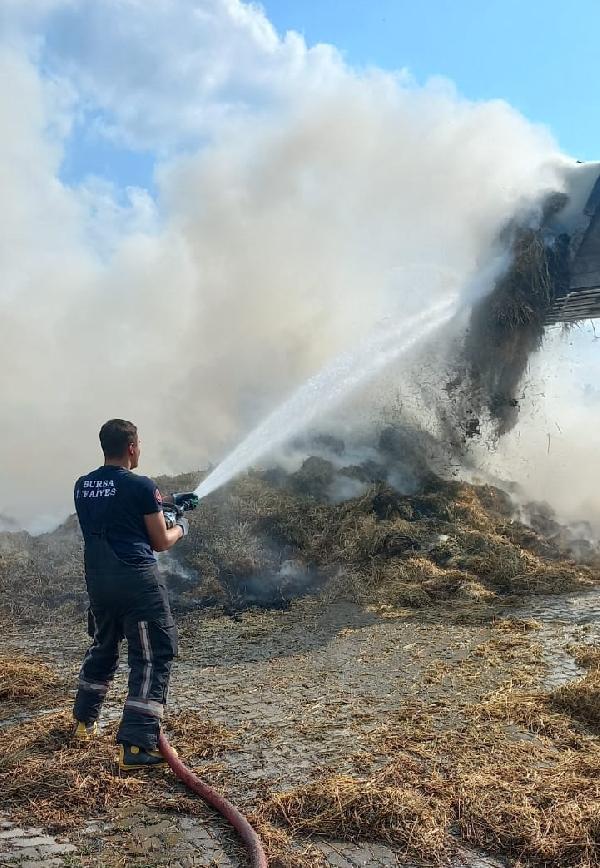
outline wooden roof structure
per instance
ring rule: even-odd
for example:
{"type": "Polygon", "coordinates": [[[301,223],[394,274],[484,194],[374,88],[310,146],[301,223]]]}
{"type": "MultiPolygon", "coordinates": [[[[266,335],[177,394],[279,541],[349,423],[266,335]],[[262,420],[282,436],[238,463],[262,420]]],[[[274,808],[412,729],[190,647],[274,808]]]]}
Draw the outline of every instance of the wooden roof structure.
{"type": "Polygon", "coordinates": [[[600,175],[594,186],[584,209],[584,215],[589,218],[589,222],[574,253],[572,252],[569,287],[566,293],[556,298],[546,315],[545,322],[548,325],[573,322],[600,317],[600,175]]]}

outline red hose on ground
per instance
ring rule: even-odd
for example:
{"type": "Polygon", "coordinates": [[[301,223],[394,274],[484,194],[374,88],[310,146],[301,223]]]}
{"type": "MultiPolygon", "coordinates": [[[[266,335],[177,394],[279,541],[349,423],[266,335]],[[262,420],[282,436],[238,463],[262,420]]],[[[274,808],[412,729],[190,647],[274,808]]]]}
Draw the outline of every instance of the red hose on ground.
{"type": "Polygon", "coordinates": [[[189,788],[198,795],[208,804],[215,809],[235,828],[249,852],[252,868],[268,868],[268,862],[260,838],[245,817],[226,799],[215,790],[203,782],[187,767],[181,761],[169,743],[163,732],[159,734],[158,747],[160,752],[176,776],[189,788]]]}

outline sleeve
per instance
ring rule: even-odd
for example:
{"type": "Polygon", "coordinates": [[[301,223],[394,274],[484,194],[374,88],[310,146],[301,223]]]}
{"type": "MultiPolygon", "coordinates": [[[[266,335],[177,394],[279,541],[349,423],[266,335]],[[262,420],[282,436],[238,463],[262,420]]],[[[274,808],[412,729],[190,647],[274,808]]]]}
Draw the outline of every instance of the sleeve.
{"type": "Polygon", "coordinates": [[[153,480],[147,477],[141,477],[139,481],[140,482],[138,496],[138,501],[143,515],[153,514],[162,511],[163,507],[161,493],[153,480]]]}
{"type": "Polygon", "coordinates": [[[77,511],[78,501],[80,497],[80,492],[82,477],[79,477],[76,481],[74,485],[73,495],[75,507],[77,511]]]}

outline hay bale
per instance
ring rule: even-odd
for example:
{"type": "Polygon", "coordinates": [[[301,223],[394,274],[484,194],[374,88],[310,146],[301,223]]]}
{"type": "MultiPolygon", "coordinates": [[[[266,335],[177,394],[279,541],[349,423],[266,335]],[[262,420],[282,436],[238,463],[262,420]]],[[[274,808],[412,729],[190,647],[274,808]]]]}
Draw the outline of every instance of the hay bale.
{"type": "Polygon", "coordinates": [[[322,499],[326,497],[327,491],[333,482],[335,473],[332,462],[317,456],[311,456],[304,461],[300,469],[289,477],[289,485],[293,491],[301,495],[322,499]]]}
{"type": "Polygon", "coordinates": [[[169,735],[177,746],[178,752],[186,757],[186,761],[201,759],[212,759],[220,756],[227,752],[239,750],[237,735],[222,724],[206,718],[194,711],[188,710],[169,716],[167,723],[169,735]]]}
{"type": "Polygon", "coordinates": [[[485,533],[475,530],[468,530],[461,533],[458,538],[458,543],[460,547],[460,554],[452,559],[449,563],[458,568],[481,578],[488,580],[500,589],[505,589],[509,586],[510,580],[525,569],[527,565],[526,555],[502,538],[493,533],[485,533]]]}
{"type": "Polygon", "coordinates": [[[387,479],[388,472],[386,466],[371,460],[366,460],[359,464],[355,465],[348,465],[340,468],[338,472],[339,476],[346,477],[368,485],[381,484],[382,480],[387,479]]]}
{"type": "Polygon", "coordinates": [[[268,821],[259,813],[252,813],[247,816],[249,821],[258,834],[264,846],[270,868],[328,868],[329,863],[321,850],[310,844],[298,842],[287,832],[268,821]]]}
{"type": "Polygon", "coordinates": [[[495,593],[481,584],[481,583],[474,579],[460,582],[454,591],[454,599],[461,600],[468,602],[491,602],[498,597],[495,593]]]}
{"type": "Polygon", "coordinates": [[[381,602],[386,603],[395,607],[403,607],[416,609],[425,608],[431,605],[433,597],[424,588],[415,583],[398,580],[392,581],[382,587],[381,602]]]}
{"type": "Polygon", "coordinates": [[[445,566],[454,561],[460,554],[460,548],[456,538],[451,538],[446,535],[438,535],[438,540],[434,545],[430,545],[427,549],[427,557],[437,565],[441,567],[445,566]]]}
{"type": "Polygon", "coordinates": [[[498,280],[493,290],[473,308],[464,350],[467,375],[461,377],[464,406],[458,410],[464,428],[473,416],[490,415],[500,435],[511,429],[517,420],[519,404],[517,390],[531,354],[539,348],[543,336],[545,315],[559,287],[566,288],[565,277],[567,273],[568,247],[559,238],[553,248],[546,245],[546,236],[543,228],[536,229],[520,227],[512,232],[512,265],[498,280]]]}
{"type": "Polygon", "coordinates": [[[555,543],[543,537],[529,526],[518,521],[513,521],[500,526],[497,531],[512,544],[533,554],[541,558],[556,559],[560,558],[560,550],[555,543]]]}
{"type": "Polygon", "coordinates": [[[464,483],[454,483],[451,493],[454,503],[454,511],[457,524],[463,526],[479,530],[486,533],[494,533],[497,517],[489,512],[479,495],[479,487],[464,483]]]}
{"type": "MultiPolygon", "coordinates": [[[[515,505],[509,494],[505,491],[495,486],[486,484],[476,487],[476,496],[479,502],[488,515],[492,515],[500,520],[510,518],[515,514],[515,505]]],[[[464,499],[466,492],[463,487],[461,493],[464,499]]]]}
{"type": "Polygon", "coordinates": [[[229,527],[227,535],[215,537],[212,542],[212,553],[218,562],[220,575],[227,579],[245,578],[263,572],[272,570],[277,564],[277,558],[273,551],[261,540],[257,537],[249,523],[245,522],[235,522],[229,527]]]}
{"type": "Polygon", "coordinates": [[[419,520],[435,519],[438,522],[446,522],[451,523],[455,521],[456,517],[456,512],[455,503],[444,494],[440,493],[434,493],[421,496],[412,497],[410,502],[412,509],[413,516],[419,520]]]}

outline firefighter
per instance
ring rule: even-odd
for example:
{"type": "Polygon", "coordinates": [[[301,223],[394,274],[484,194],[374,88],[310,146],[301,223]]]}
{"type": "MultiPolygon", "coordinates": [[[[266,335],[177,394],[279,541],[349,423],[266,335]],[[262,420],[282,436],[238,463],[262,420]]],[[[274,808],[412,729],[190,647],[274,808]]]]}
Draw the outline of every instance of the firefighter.
{"type": "Polygon", "coordinates": [[[86,739],[95,733],[100,709],[118,664],[120,641],[127,639],[130,672],[127,697],[117,736],[120,768],[124,770],[152,767],[164,763],[156,745],[166,702],[172,661],[177,652],[177,633],[170,609],[166,588],[158,570],[155,552],[167,551],[188,533],[188,522],[181,514],[174,527],[168,528],[163,514],[161,493],[151,479],[132,472],[139,464],[140,448],[136,425],[121,419],[112,419],[102,426],[99,435],[104,458],[104,465],[77,480],[74,491],[75,505],[84,540],[85,578],[89,597],[88,630],[93,640],[82,664],[73,712],[75,739],[86,739]]]}

